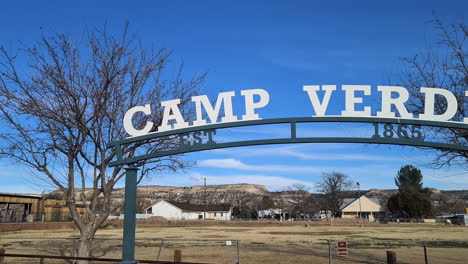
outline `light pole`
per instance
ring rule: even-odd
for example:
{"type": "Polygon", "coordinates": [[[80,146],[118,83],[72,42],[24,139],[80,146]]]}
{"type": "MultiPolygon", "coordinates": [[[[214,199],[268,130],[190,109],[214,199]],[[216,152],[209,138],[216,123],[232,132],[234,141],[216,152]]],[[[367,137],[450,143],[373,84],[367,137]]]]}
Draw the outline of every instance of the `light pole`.
{"type": "Polygon", "coordinates": [[[207,191],[206,187],[207,189],[206,182],[206,176],[204,179],[204,220],[206,220],[206,213],[207,209],[206,198],[207,191]]]}
{"type": "Polygon", "coordinates": [[[360,183],[358,182],[356,183],[358,187],[358,194],[359,198],[358,196],[359,202],[359,217],[360,219],[362,214],[361,209],[361,203],[360,196],[361,198],[360,189],[360,183]]]}

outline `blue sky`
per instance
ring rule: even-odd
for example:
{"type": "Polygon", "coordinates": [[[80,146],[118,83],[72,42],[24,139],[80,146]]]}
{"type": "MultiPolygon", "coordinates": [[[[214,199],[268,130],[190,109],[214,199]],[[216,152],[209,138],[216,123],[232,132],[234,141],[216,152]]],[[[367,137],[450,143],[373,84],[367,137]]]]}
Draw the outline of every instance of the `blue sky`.
{"type": "MultiPolygon", "coordinates": [[[[403,65],[398,59],[436,48],[438,38],[432,25],[428,23],[435,11],[443,21],[448,23],[465,19],[468,1],[326,1],[223,1],[63,1],[10,1],[2,4],[0,11],[0,45],[15,47],[18,42],[30,43],[44,34],[56,32],[69,32],[79,37],[84,28],[100,27],[106,24],[109,30],[118,32],[127,20],[130,24],[130,30],[139,35],[144,45],[174,49],[172,60],[176,63],[184,62],[186,76],[208,72],[204,93],[213,96],[220,92],[260,88],[270,91],[270,104],[258,113],[264,118],[312,116],[313,112],[308,98],[302,89],[302,85],[351,84],[372,84],[373,93],[377,93],[376,87],[396,82],[403,65]]],[[[393,177],[401,166],[408,164],[419,166],[431,160],[435,154],[408,147],[372,146],[353,144],[317,144],[250,147],[219,150],[188,154],[185,159],[199,162],[196,166],[174,175],[170,174],[156,175],[144,184],[187,186],[201,184],[200,178],[206,177],[209,184],[240,183],[265,184],[270,190],[281,190],[294,183],[302,183],[313,187],[319,180],[321,172],[342,171],[361,184],[361,188],[394,188],[393,177]]],[[[0,164],[0,192],[40,192],[43,187],[34,182],[28,171],[10,165],[4,159],[0,164]]],[[[468,189],[468,175],[465,168],[453,167],[434,171],[420,166],[424,173],[426,186],[441,189],[468,189]]],[[[285,127],[257,131],[232,129],[230,136],[248,138],[260,133],[266,137],[276,137],[285,127]]],[[[314,128],[328,135],[345,128],[341,127],[329,126],[314,128]]],[[[343,102],[338,96],[330,108],[331,114],[342,110],[343,102]]],[[[242,114],[242,106],[237,104],[233,106],[238,116],[242,114]]],[[[361,127],[347,128],[358,133],[361,127]]]]}

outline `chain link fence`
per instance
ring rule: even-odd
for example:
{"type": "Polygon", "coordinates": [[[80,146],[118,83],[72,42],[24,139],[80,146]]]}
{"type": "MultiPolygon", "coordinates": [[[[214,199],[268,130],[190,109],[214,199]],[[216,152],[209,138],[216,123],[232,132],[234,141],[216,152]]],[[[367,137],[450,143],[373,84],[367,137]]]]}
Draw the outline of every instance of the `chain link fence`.
{"type": "Polygon", "coordinates": [[[426,264],[430,263],[445,264],[459,264],[468,263],[468,240],[458,241],[424,241],[402,240],[328,240],[329,256],[329,264],[354,263],[386,263],[387,259],[387,250],[396,253],[397,263],[402,264],[426,264]]]}

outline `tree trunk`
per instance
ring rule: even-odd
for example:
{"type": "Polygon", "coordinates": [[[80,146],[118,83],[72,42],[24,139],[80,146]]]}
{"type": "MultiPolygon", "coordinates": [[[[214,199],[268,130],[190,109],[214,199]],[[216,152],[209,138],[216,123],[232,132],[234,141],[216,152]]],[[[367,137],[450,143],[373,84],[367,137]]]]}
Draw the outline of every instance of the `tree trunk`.
{"type": "MultiPolygon", "coordinates": [[[[88,232],[86,233],[81,234],[80,238],[78,242],[77,255],[79,257],[90,257],[91,253],[93,239],[94,235],[88,232]]],[[[90,262],[88,261],[82,261],[84,260],[76,262],[79,264],[87,264],[90,262]]]]}

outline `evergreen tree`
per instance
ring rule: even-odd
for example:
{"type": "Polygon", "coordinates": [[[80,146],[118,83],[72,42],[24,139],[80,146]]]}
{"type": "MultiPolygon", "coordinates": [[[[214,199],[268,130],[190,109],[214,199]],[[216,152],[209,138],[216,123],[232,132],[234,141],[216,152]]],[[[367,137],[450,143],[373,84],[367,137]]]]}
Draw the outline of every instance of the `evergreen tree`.
{"type": "Polygon", "coordinates": [[[402,190],[402,191],[390,197],[387,205],[390,211],[395,214],[401,217],[410,218],[432,217],[432,207],[429,198],[425,193],[421,192],[417,192],[413,190],[402,190]]]}
{"type": "Polygon", "coordinates": [[[401,168],[398,172],[396,177],[395,178],[395,183],[399,190],[409,190],[420,191],[424,188],[422,188],[423,183],[422,182],[423,176],[420,170],[416,168],[411,165],[406,165],[401,168]]]}
{"type": "Polygon", "coordinates": [[[423,176],[420,170],[410,165],[406,165],[399,170],[395,179],[395,183],[399,190],[399,192],[388,199],[387,206],[389,211],[396,215],[403,217],[417,218],[422,217],[428,217],[432,216],[432,209],[430,199],[431,191],[427,188],[423,188],[423,184],[422,182],[423,176]]]}
{"type": "Polygon", "coordinates": [[[263,210],[270,209],[274,207],[274,203],[273,199],[269,196],[263,196],[262,201],[262,208],[263,210]]]}

